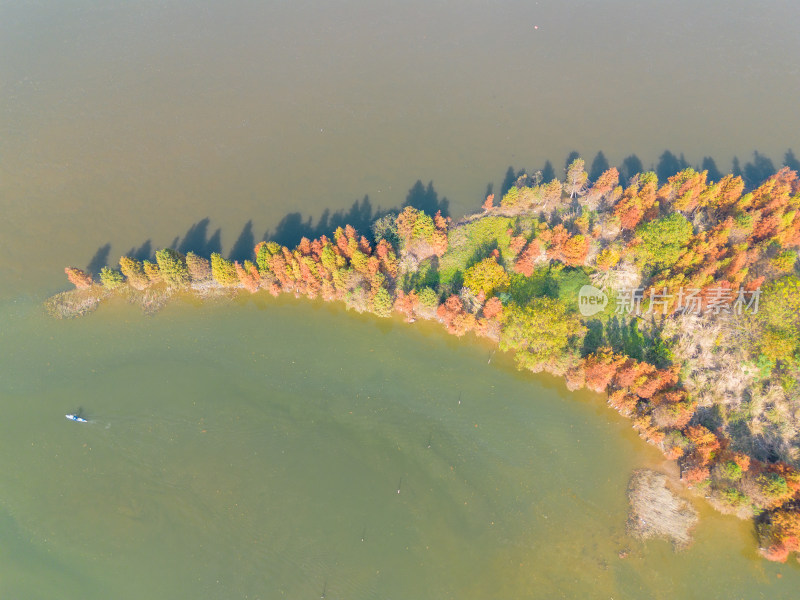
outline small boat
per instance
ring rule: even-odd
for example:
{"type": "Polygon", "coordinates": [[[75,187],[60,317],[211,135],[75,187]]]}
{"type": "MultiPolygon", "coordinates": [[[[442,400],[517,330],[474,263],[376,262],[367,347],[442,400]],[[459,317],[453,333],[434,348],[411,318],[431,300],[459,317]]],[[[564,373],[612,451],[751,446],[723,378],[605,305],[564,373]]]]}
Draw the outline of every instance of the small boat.
{"type": "Polygon", "coordinates": [[[66,414],[65,417],[69,420],[80,423],[88,423],[89,421],[83,417],[79,415],[75,414],[66,414]]]}

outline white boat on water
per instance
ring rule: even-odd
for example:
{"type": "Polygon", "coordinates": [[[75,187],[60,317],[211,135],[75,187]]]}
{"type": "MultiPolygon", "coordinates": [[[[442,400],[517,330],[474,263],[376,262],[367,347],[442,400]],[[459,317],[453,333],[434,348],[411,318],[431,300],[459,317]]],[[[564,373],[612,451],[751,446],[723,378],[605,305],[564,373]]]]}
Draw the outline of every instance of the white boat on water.
{"type": "Polygon", "coordinates": [[[90,422],[86,419],[76,414],[66,414],[65,417],[69,420],[80,423],[87,423],[90,422]]]}

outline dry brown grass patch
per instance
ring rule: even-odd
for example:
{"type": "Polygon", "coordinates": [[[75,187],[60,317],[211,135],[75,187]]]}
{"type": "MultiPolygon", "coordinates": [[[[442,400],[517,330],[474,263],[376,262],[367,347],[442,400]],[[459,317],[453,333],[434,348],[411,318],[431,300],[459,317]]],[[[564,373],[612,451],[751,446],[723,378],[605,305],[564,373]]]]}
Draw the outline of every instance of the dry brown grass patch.
{"type": "Polygon", "coordinates": [[[628,493],[630,508],[627,528],[630,535],[642,540],[657,537],[661,537],[671,541],[676,550],[684,549],[692,543],[691,531],[698,521],[697,513],[690,503],[679,497],[666,487],[667,477],[663,474],[647,469],[642,469],[634,472],[629,482],[628,493]]]}

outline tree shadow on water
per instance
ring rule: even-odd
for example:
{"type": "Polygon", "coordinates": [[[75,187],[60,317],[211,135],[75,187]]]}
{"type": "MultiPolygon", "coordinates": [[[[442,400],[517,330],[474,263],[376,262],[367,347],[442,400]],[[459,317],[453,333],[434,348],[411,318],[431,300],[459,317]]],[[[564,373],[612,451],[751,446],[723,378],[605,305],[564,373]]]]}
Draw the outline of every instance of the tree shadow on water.
{"type": "Polygon", "coordinates": [[[680,171],[689,167],[689,165],[684,158],[683,154],[678,157],[668,150],[665,150],[659,158],[659,161],[656,167],[656,172],[659,182],[666,182],[670,176],[671,177],[680,171]]]}
{"type": "MultiPolygon", "coordinates": [[[[325,209],[315,223],[311,216],[304,217],[300,211],[289,212],[279,221],[274,230],[266,230],[262,240],[273,241],[291,248],[298,244],[303,237],[314,239],[324,235],[331,236],[338,227],[353,226],[359,234],[372,238],[372,225],[378,219],[390,213],[399,213],[403,207],[410,206],[432,215],[440,211],[443,216],[449,216],[449,199],[439,197],[431,180],[426,186],[418,179],[410,189],[401,207],[386,209],[373,207],[369,197],[354,201],[350,208],[337,210],[325,209]]],[[[166,246],[185,254],[190,251],[205,257],[222,252],[221,229],[217,228],[209,237],[210,218],[206,217],[191,225],[182,236],[177,236],[166,246]]],[[[753,189],[776,172],[775,164],[767,157],[754,150],[752,161],[741,166],[738,158],[734,157],[731,172],[744,178],[748,189],[753,189]]],[[[252,219],[247,221],[228,254],[231,260],[252,259],[255,241],[252,219]]],[[[660,183],[689,165],[683,156],[664,150],[656,168],[660,183]]],[[[619,167],[621,185],[625,186],[632,176],[645,170],[642,162],[634,153],[624,159],[619,167]]],[[[86,271],[96,275],[108,264],[111,243],[99,247],[89,262],[86,271]]],[[[510,165],[500,187],[500,197],[494,202],[499,205],[503,195],[527,173],[524,169],[517,171],[510,165]]],[[[537,181],[546,183],[557,177],[552,162],[548,159],[542,168],[524,180],[526,185],[537,181]]],[[[140,260],[154,260],[154,246],[149,238],[139,246],[131,248],[125,255],[140,260]]],[[[595,181],[610,165],[603,152],[599,150],[589,168],[589,182],[595,181]]],[[[718,181],[723,176],[713,158],[706,155],[695,169],[708,171],[708,181],[718,181]]],[[[800,169],[800,162],[792,151],[788,149],[781,163],[795,170],[800,169]]],[[[572,150],[567,157],[567,165],[580,154],[572,150]]],[[[490,181],[486,189],[486,196],[492,193],[493,185],[490,181]]]]}
{"type": "Polygon", "coordinates": [[[274,229],[266,231],[262,240],[275,242],[288,247],[293,247],[304,237],[311,239],[317,238],[323,235],[331,236],[338,227],[350,225],[360,234],[372,238],[372,225],[378,219],[390,213],[399,213],[402,207],[410,206],[432,215],[440,211],[444,217],[449,215],[449,200],[443,197],[439,198],[431,180],[426,187],[419,179],[410,189],[401,208],[389,208],[373,207],[369,196],[365,195],[362,200],[353,202],[349,209],[333,211],[325,209],[315,223],[311,216],[305,217],[298,211],[290,212],[282,218],[274,229]]]}
{"type": "Polygon", "coordinates": [[[349,209],[332,212],[329,208],[324,210],[315,224],[310,216],[304,218],[302,214],[296,211],[289,213],[282,218],[274,230],[267,230],[262,238],[266,241],[273,241],[288,247],[293,247],[304,237],[312,239],[325,235],[330,236],[339,227],[350,225],[356,229],[361,235],[371,236],[371,227],[373,222],[390,211],[378,208],[373,209],[370,199],[366,194],[361,201],[354,201],[349,209]]]}
{"type": "Polygon", "coordinates": [[[404,207],[409,206],[425,212],[430,215],[434,215],[439,211],[443,217],[449,216],[449,200],[443,197],[440,201],[438,195],[433,186],[433,181],[429,182],[427,186],[424,186],[421,180],[417,180],[409,191],[405,201],[402,206],[404,207]]]}
{"type": "Polygon", "coordinates": [[[190,251],[202,256],[208,256],[212,253],[221,253],[221,231],[218,227],[209,238],[208,229],[211,220],[207,217],[190,226],[182,238],[176,238],[170,247],[184,254],[190,251]]]}
{"type": "Polygon", "coordinates": [[[640,159],[635,154],[631,154],[624,159],[618,168],[620,176],[620,182],[624,184],[628,182],[636,174],[645,170],[640,159]]]}
{"type": "Polygon", "coordinates": [[[606,171],[610,168],[609,162],[602,151],[598,151],[591,164],[589,172],[589,181],[595,181],[606,171]]]}
{"type": "Polygon", "coordinates": [[[103,267],[108,266],[108,258],[110,253],[111,245],[109,242],[104,245],[99,247],[89,262],[86,269],[88,273],[95,274],[99,274],[103,267]]]}
{"type": "Polygon", "coordinates": [[[573,161],[577,159],[581,158],[580,152],[573,150],[568,153],[566,160],[565,159],[564,173],[566,173],[573,161]]]}
{"type": "Polygon", "coordinates": [[[236,241],[233,245],[229,255],[230,260],[242,261],[253,258],[254,253],[255,239],[253,233],[253,225],[252,220],[248,220],[236,241]]]}
{"type": "Polygon", "coordinates": [[[154,258],[154,253],[151,240],[149,238],[137,248],[131,248],[126,255],[140,261],[148,260],[152,261],[154,258]]]}

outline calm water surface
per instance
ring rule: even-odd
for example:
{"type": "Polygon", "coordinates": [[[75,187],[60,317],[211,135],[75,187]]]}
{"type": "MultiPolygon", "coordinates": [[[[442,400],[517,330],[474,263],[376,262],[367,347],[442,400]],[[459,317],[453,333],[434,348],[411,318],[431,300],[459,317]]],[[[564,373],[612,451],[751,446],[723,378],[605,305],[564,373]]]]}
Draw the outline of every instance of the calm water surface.
{"type": "Polygon", "coordinates": [[[9,351],[3,365],[4,418],[0,426],[3,552],[0,574],[4,596],[28,598],[318,598],[324,590],[329,598],[456,598],[695,597],[711,590],[725,590],[729,597],[786,597],[800,579],[798,569],[757,560],[749,527],[733,519],[707,514],[690,551],[675,555],[665,542],[638,544],[625,537],[625,485],[631,469],[658,463],[658,457],[594,394],[567,394],[556,381],[520,375],[499,355],[488,365],[489,347],[448,338],[431,326],[384,322],[301,301],[262,300],[223,306],[175,306],[150,319],[123,305],[109,307],[85,320],[52,323],[34,307],[7,307],[1,342],[9,351]],[[67,423],[62,414],[82,406],[91,422],[86,425],[67,423]],[[626,547],[632,555],[623,561],[617,554],[626,547]]]}
{"type": "Polygon", "coordinates": [[[498,187],[508,166],[537,170],[549,158],[560,175],[568,152],[577,150],[589,160],[601,149],[613,165],[633,152],[649,167],[666,148],[698,164],[705,154],[714,157],[720,169],[729,169],[734,155],[747,161],[756,148],[779,164],[787,147],[800,153],[796,99],[800,93],[800,36],[796,35],[800,6],[794,0],[648,3],[620,0],[464,2],[357,0],[334,2],[234,0],[223,5],[206,0],[78,0],[63,2],[0,2],[0,273],[3,296],[31,288],[52,291],[65,261],[83,268],[101,245],[110,244],[109,261],[151,239],[154,248],[167,245],[201,219],[210,218],[209,236],[218,227],[227,253],[249,219],[257,240],[294,210],[317,219],[325,209],[344,209],[367,196],[373,207],[399,206],[416,180],[431,181],[457,216],[480,206],[489,183],[498,187]]]}
{"type": "Polygon", "coordinates": [[[145,2],[0,2],[0,429],[0,593],[9,598],[447,598],[791,598],[800,582],[800,569],[758,560],[750,525],[705,512],[694,547],[679,555],[660,542],[637,544],[625,537],[625,485],[632,468],[660,464],[659,457],[593,394],[569,394],[554,380],[524,376],[479,342],[450,339],[432,325],[379,321],[307,302],[265,299],[199,307],[178,303],[151,319],[122,304],[73,322],[52,322],[41,313],[40,301],[63,284],[63,265],[85,266],[108,243],[108,262],[150,240],[153,248],[164,247],[206,217],[226,254],[250,219],[255,241],[293,211],[315,219],[368,197],[372,207],[399,205],[415,181],[432,182],[457,216],[479,205],[490,183],[497,187],[508,165],[538,169],[549,158],[558,170],[571,149],[590,158],[601,149],[613,165],[634,152],[649,166],[666,147],[693,162],[711,154],[722,170],[757,149],[777,161],[796,141],[800,10],[795,2],[668,3],[661,8],[634,2],[388,2],[145,2]],[[62,417],[80,406],[93,422],[79,426],[62,417]]]}

